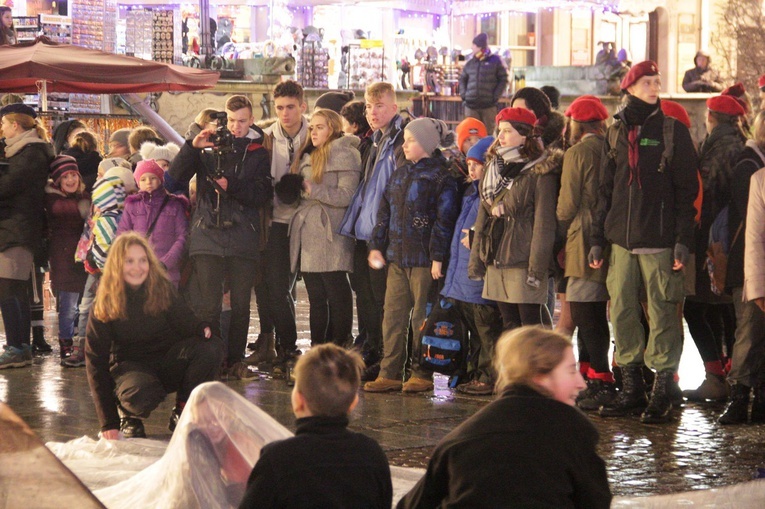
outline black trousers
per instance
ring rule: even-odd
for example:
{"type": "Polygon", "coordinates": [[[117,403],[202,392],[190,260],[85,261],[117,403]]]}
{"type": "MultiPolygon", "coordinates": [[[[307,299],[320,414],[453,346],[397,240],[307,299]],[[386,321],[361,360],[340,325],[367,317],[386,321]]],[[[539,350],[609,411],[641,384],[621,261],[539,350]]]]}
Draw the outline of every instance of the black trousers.
{"type": "Polygon", "coordinates": [[[315,345],[330,341],[340,346],[346,346],[352,336],[353,306],[353,296],[346,272],[336,271],[334,272],[312,273],[303,272],[302,275],[309,298],[311,339],[312,345],[315,345]],[[332,331],[328,335],[328,330],[332,331]]]}
{"type": "Polygon", "coordinates": [[[549,314],[544,304],[517,304],[501,302],[497,302],[498,307],[502,317],[504,330],[509,330],[523,326],[532,325],[543,325],[547,327],[552,327],[549,318],[549,314]]]}
{"type": "Polygon", "coordinates": [[[191,296],[190,305],[199,319],[211,323],[214,335],[220,337],[220,324],[221,304],[223,293],[223,284],[226,280],[230,291],[231,309],[231,319],[229,331],[226,360],[229,366],[241,361],[244,357],[249,326],[251,293],[256,269],[256,260],[237,257],[224,257],[208,255],[193,255],[194,267],[191,296]]]}
{"type": "Polygon", "coordinates": [[[266,248],[262,255],[261,266],[262,277],[255,288],[261,333],[271,333],[275,332],[278,344],[284,352],[290,353],[295,351],[297,338],[295,304],[292,292],[295,283],[296,275],[290,271],[290,244],[287,224],[274,222],[271,226],[266,248]]]}
{"type": "Polygon", "coordinates": [[[586,352],[586,358],[582,358],[580,353],[580,362],[589,362],[592,369],[598,373],[610,373],[610,366],[608,355],[610,344],[610,331],[607,318],[607,302],[569,302],[573,324],[578,328],[578,338],[581,345],[580,352],[586,352]]]}
{"type": "Polygon", "coordinates": [[[115,393],[122,408],[134,417],[146,418],[164,400],[168,393],[177,392],[176,400],[185,403],[193,389],[204,382],[212,381],[217,378],[222,359],[223,344],[219,338],[214,337],[209,340],[198,338],[190,338],[174,344],[163,357],[147,362],[123,361],[112,366],[111,374],[115,382],[115,393]]]}
{"type": "Polygon", "coordinates": [[[24,281],[4,278],[0,278],[0,309],[6,334],[6,341],[9,346],[21,349],[23,344],[30,344],[31,321],[30,316],[30,296],[29,292],[30,284],[28,280],[24,281]]]}
{"type": "Polygon", "coordinates": [[[357,316],[360,335],[365,337],[361,352],[381,358],[383,345],[382,336],[382,320],[385,297],[387,276],[387,267],[379,270],[370,268],[367,261],[368,253],[367,241],[357,240],[354,253],[354,271],[349,276],[351,286],[356,295],[357,316]]]}
{"type": "Polygon", "coordinates": [[[683,310],[683,314],[686,321],[691,335],[702,359],[706,363],[721,361],[724,330],[721,315],[716,312],[719,305],[707,303],[686,299],[683,310]]]}

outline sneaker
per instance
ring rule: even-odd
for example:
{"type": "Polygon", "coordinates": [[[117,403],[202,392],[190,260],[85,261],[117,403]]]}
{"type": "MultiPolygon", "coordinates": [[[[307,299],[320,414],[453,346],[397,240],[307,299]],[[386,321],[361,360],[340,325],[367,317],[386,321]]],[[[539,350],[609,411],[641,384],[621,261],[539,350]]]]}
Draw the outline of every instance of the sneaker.
{"type": "Polygon", "coordinates": [[[730,394],[730,387],[724,376],[710,373],[706,373],[705,379],[697,389],[693,390],[688,390],[682,391],[683,396],[690,401],[695,402],[708,401],[726,401],[730,394]]]}
{"type": "Polygon", "coordinates": [[[471,382],[457,386],[457,391],[463,394],[474,395],[491,395],[493,392],[493,385],[485,383],[478,380],[471,381],[471,382]]]}
{"type": "Polygon", "coordinates": [[[34,363],[33,362],[33,349],[32,345],[28,344],[22,344],[22,352],[24,359],[30,364],[34,363]]]}
{"type": "Polygon", "coordinates": [[[425,379],[413,376],[402,386],[402,392],[411,393],[415,393],[431,391],[435,388],[432,380],[425,379]]]}
{"type": "Polygon", "coordinates": [[[383,378],[384,377],[379,377],[375,380],[364,384],[363,389],[366,392],[394,392],[401,391],[403,386],[402,382],[399,380],[383,378]]]}
{"type": "Polygon", "coordinates": [[[228,368],[226,372],[229,380],[253,380],[259,376],[254,372],[249,369],[248,365],[243,362],[238,362],[228,368]]]}
{"type": "Polygon", "coordinates": [[[25,355],[24,349],[17,348],[6,344],[5,350],[0,357],[0,369],[16,367],[24,367],[32,364],[31,353],[31,348],[30,351],[30,356],[25,355]]]}
{"type": "Polygon", "coordinates": [[[146,438],[145,428],[142,420],[135,417],[121,417],[120,430],[125,438],[146,438]]]}

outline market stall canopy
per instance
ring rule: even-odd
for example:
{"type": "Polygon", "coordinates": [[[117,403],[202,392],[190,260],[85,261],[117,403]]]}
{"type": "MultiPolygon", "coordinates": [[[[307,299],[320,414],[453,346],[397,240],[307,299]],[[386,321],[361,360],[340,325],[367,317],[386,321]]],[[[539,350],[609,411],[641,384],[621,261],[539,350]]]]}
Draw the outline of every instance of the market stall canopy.
{"type": "Polygon", "coordinates": [[[219,73],[210,71],[151,61],[123,55],[118,55],[71,45],[57,44],[45,37],[38,37],[35,41],[11,46],[0,46],[0,92],[38,93],[38,82],[45,82],[46,92],[109,94],[175,91],[195,91],[213,87],[219,79],[219,73]]]}

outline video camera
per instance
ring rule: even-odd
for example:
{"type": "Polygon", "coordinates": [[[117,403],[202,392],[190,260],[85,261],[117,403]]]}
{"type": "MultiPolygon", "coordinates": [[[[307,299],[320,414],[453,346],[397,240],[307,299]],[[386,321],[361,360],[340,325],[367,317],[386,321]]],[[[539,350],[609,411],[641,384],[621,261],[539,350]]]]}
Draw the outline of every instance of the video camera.
{"type": "Polygon", "coordinates": [[[234,147],[234,137],[230,130],[227,127],[227,113],[225,111],[212,114],[217,124],[214,134],[210,135],[209,140],[214,145],[213,150],[221,154],[233,151],[234,147]]]}

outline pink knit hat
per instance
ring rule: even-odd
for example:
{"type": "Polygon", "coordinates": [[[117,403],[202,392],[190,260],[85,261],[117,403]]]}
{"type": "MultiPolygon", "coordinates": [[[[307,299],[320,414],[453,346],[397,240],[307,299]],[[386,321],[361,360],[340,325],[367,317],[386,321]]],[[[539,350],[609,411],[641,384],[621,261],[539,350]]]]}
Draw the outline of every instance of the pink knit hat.
{"type": "Polygon", "coordinates": [[[134,172],[134,176],[136,183],[140,183],[140,180],[143,175],[149,173],[155,175],[162,183],[164,179],[164,171],[157,163],[154,159],[141,160],[143,161],[138,162],[136,168],[134,172]]]}

